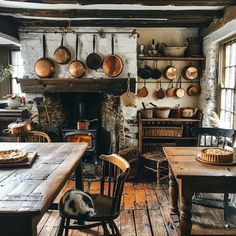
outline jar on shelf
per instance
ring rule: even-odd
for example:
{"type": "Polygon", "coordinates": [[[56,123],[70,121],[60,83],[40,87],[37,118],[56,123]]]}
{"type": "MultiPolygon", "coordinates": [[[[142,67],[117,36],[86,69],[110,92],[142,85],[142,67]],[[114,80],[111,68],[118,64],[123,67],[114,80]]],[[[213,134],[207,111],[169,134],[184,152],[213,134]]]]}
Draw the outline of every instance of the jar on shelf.
{"type": "Polygon", "coordinates": [[[202,55],[202,40],[196,37],[189,37],[191,38],[187,38],[188,46],[187,51],[187,55],[190,56],[198,56],[202,55]]]}

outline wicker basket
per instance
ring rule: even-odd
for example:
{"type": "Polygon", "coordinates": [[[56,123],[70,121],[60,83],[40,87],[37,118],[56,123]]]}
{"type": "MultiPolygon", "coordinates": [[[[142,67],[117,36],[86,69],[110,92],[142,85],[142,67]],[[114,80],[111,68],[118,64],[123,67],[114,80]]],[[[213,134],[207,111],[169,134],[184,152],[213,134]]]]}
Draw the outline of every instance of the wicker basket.
{"type": "Polygon", "coordinates": [[[182,137],[183,133],[183,126],[179,127],[145,127],[145,129],[143,131],[143,136],[150,137],[157,137],[155,136],[164,137],[182,137]]]}

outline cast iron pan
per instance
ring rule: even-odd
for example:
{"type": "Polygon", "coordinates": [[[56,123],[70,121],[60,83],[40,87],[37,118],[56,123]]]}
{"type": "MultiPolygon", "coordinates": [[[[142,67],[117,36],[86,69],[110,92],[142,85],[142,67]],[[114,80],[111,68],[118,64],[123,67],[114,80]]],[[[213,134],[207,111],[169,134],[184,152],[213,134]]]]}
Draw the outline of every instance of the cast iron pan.
{"type": "Polygon", "coordinates": [[[102,58],[96,53],[95,52],[95,43],[96,35],[93,35],[93,53],[89,54],[86,59],[86,64],[89,69],[96,70],[101,67],[102,62],[102,58]]]}

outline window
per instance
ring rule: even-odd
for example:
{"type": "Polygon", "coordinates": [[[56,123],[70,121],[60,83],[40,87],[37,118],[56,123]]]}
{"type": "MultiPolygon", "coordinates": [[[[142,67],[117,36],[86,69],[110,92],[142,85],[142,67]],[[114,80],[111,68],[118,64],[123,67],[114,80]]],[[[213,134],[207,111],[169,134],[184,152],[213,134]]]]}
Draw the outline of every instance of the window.
{"type": "Polygon", "coordinates": [[[236,98],[235,93],[236,68],[236,38],[233,40],[231,40],[222,44],[221,50],[222,68],[220,80],[220,89],[221,93],[220,100],[220,118],[222,126],[222,128],[236,128],[235,113],[236,104],[235,100],[236,98]]]}
{"type": "Polygon", "coordinates": [[[16,82],[18,81],[15,79],[14,79],[15,77],[20,78],[22,78],[24,73],[23,61],[21,56],[21,52],[18,50],[12,50],[11,53],[11,64],[13,68],[12,81],[11,87],[12,89],[12,93],[15,94],[22,94],[20,86],[20,84],[16,82]]]}

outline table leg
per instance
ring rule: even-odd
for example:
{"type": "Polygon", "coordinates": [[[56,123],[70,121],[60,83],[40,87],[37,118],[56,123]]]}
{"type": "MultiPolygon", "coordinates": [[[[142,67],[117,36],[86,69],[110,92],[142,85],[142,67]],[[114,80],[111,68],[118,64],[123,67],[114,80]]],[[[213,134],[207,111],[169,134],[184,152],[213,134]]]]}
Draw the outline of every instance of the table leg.
{"type": "MultiPolygon", "coordinates": [[[[193,194],[189,193],[188,194],[184,194],[184,196],[181,196],[180,199],[180,228],[181,236],[187,236],[191,235],[192,223],[191,219],[192,217],[192,212],[191,214],[192,206],[192,198],[193,194]]],[[[186,191],[187,193],[187,190],[186,191]]]]}
{"type": "Polygon", "coordinates": [[[19,235],[26,236],[37,236],[37,225],[32,218],[33,217],[27,216],[1,216],[0,219],[0,227],[1,231],[0,235],[13,236],[19,235]]]}
{"type": "Polygon", "coordinates": [[[170,165],[169,167],[169,190],[170,206],[170,214],[179,214],[178,203],[178,195],[179,193],[178,188],[178,184],[172,171],[170,165]]]}
{"type": "Polygon", "coordinates": [[[82,160],[81,158],[80,162],[75,171],[75,188],[78,189],[82,190],[82,191],[84,190],[83,185],[83,180],[82,165],[82,160]]]}

